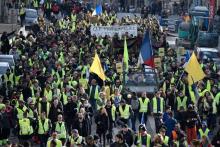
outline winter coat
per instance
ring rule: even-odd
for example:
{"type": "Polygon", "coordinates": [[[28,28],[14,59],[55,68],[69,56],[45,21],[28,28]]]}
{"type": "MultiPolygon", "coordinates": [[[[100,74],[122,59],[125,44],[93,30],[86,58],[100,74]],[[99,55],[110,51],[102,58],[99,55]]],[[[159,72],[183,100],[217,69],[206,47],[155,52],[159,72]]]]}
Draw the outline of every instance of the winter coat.
{"type": "Polygon", "coordinates": [[[109,127],[109,120],[107,115],[103,114],[99,114],[101,113],[97,114],[96,119],[95,117],[95,122],[97,126],[96,133],[99,134],[105,134],[107,131],[109,127]]]}

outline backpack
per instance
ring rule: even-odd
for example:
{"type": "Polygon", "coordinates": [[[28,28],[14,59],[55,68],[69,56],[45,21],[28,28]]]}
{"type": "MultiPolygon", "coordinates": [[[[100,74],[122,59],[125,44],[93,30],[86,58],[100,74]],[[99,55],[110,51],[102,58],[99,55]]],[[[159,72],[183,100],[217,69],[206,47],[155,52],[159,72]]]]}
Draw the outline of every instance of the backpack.
{"type": "Polygon", "coordinates": [[[137,110],[139,106],[139,100],[137,99],[132,99],[131,102],[131,106],[132,110],[137,110]]]}

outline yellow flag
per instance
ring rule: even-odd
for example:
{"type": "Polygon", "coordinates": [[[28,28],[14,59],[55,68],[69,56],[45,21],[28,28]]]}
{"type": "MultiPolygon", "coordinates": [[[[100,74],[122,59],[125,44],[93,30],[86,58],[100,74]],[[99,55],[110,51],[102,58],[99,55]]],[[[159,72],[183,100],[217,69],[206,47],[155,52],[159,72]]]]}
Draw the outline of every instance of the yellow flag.
{"type": "Polygon", "coordinates": [[[97,74],[104,82],[106,79],[102,66],[99,58],[96,52],[95,57],[92,64],[90,68],[90,72],[97,74]]]}
{"type": "Polygon", "coordinates": [[[205,77],[205,74],[202,69],[200,65],[194,52],[193,52],[189,60],[184,69],[185,69],[185,70],[188,74],[188,79],[189,85],[193,85],[192,84],[201,80],[205,77]]]}

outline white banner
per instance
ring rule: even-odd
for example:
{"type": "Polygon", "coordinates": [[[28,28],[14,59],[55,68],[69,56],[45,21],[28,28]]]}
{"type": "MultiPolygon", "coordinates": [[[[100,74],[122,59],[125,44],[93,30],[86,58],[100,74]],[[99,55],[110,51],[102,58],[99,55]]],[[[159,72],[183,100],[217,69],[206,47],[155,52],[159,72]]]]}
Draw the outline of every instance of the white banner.
{"type": "Polygon", "coordinates": [[[91,26],[90,30],[91,34],[91,35],[96,36],[101,36],[103,37],[107,35],[108,36],[113,37],[116,33],[121,38],[124,34],[128,33],[129,37],[130,35],[135,36],[137,36],[137,25],[126,25],[122,26],[91,26]]]}

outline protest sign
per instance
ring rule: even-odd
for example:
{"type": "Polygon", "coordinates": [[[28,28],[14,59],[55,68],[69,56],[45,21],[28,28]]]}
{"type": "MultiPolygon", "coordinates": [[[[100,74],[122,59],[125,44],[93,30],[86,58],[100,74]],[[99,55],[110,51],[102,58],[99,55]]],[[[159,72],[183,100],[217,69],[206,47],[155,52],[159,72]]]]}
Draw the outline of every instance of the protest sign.
{"type": "Polygon", "coordinates": [[[123,69],[123,67],[122,63],[116,63],[116,67],[117,73],[122,73],[123,69]]]}
{"type": "Polygon", "coordinates": [[[159,54],[157,54],[161,57],[163,57],[165,53],[165,52],[164,48],[159,48],[159,54]]]}
{"type": "Polygon", "coordinates": [[[108,36],[113,37],[117,33],[120,38],[127,33],[128,33],[129,36],[137,36],[137,25],[124,25],[122,26],[91,26],[90,31],[92,36],[99,36],[103,37],[107,35],[108,36]]]}

